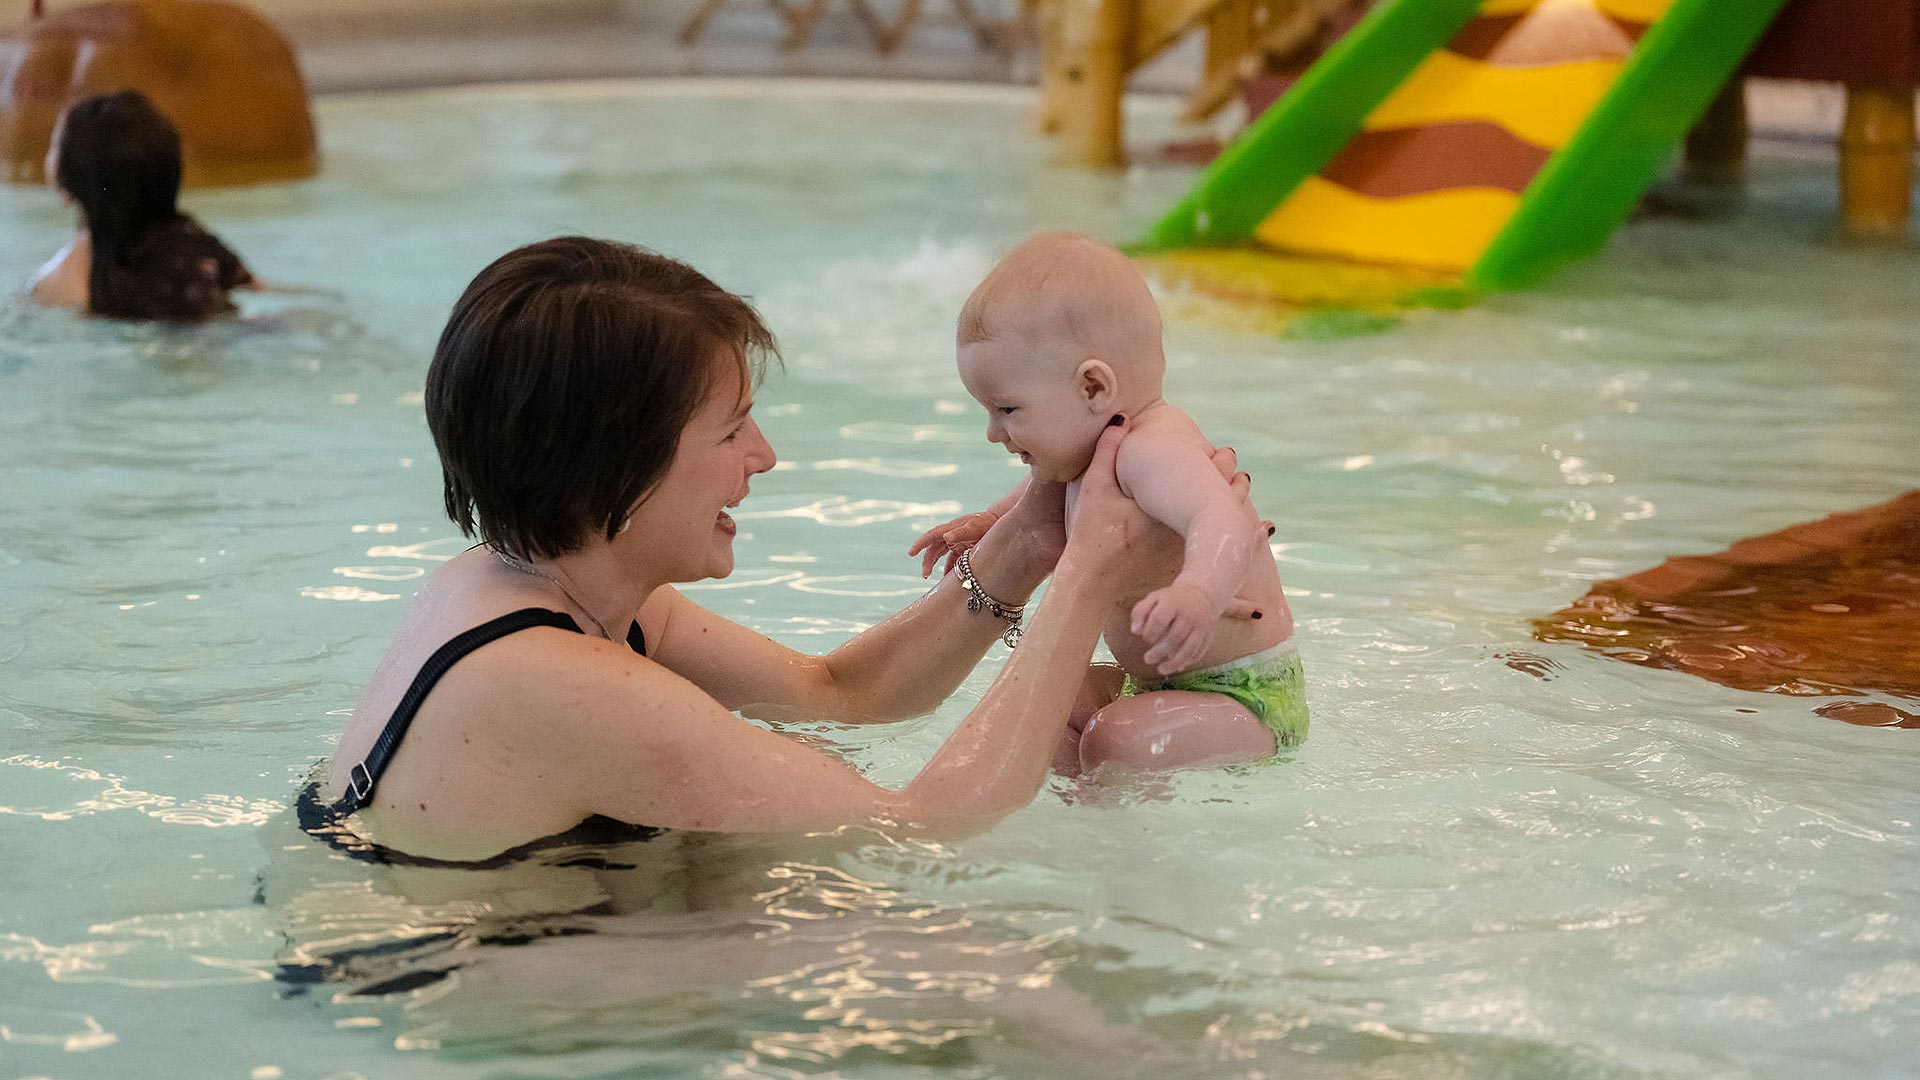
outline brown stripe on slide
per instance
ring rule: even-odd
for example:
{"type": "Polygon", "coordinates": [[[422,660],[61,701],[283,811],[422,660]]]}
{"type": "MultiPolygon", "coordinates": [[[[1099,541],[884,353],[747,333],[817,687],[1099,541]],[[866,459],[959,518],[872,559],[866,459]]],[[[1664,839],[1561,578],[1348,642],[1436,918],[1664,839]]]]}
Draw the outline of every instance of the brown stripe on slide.
{"type": "Polygon", "coordinates": [[[1623,58],[1647,31],[1649,24],[1618,19],[1594,9],[1562,8],[1549,13],[1538,10],[1521,15],[1477,16],[1458,32],[1444,47],[1459,56],[1500,66],[1530,66],[1586,60],[1623,58]]]}
{"type": "Polygon", "coordinates": [[[1483,121],[1459,121],[1404,128],[1360,132],[1320,172],[1321,177],[1355,192],[1377,198],[1389,198],[1466,187],[1495,188],[1521,194],[1548,159],[1550,151],[1516,137],[1501,126],[1483,121]]]}

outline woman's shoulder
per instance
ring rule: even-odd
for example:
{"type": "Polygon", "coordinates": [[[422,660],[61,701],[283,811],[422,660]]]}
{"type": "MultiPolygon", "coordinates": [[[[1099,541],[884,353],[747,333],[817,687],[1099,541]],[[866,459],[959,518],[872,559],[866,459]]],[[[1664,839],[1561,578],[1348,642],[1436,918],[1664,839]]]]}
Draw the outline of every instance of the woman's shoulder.
{"type": "Polygon", "coordinates": [[[80,232],[37,270],[27,286],[28,298],[40,306],[84,308],[88,303],[87,281],[90,258],[90,244],[86,233],[80,232]]]}
{"type": "Polygon", "coordinates": [[[385,716],[415,687],[424,697],[427,682],[446,682],[443,698],[462,698],[465,706],[487,712],[536,707],[578,692],[586,683],[603,678],[631,678],[635,667],[650,668],[631,648],[583,633],[574,618],[549,606],[550,600],[536,590],[497,583],[482,549],[474,549],[447,562],[422,583],[358,711],[385,716]]]}

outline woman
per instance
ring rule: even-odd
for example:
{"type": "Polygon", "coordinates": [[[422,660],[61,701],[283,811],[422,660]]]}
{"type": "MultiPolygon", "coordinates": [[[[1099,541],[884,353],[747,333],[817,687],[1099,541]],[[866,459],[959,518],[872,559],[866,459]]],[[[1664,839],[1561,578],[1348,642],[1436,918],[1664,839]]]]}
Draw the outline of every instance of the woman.
{"type": "Polygon", "coordinates": [[[195,323],[236,311],[229,294],[235,289],[256,287],[253,277],[235,254],[176,207],[182,172],[180,136],[172,124],[140,93],[132,90],[80,100],[65,111],[55,129],[46,162],[46,175],[68,201],[79,204],[81,218],[72,240],[34,275],[28,296],[41,305],[75,307],[97,316],[195,323]]]}
{"type": "Polygon", "coordinates": [[[699,607],[671,586],[732,572],[733,508],[776,459],[750,412],[761,358],[774,343],[752,308],[687,266],[627,245],[571,236],[518,248],[483,270],[456,303],[427,375],[426,413],[442,461],[448,514],[480,542],[428,578],[340,740],[320,800],[359,837],[418,860],[482,860],[585,825],[724,831],[802,831],[869,819],[942,825],[987,823],[1029,801],[1042,784],[1080,682],[1057,673],[1084,671],[1129,554],[1127,541],[1146,521],[1115,488],[1111,467],[1123,424],[1104,437],[1078,503],[1072,543],[1065,542],[1061,487],[1038,485],[970,551],[971,577],[950,573],[927,595],[823,657],[805,656],[699,607]],[[733,715],[886,721],[931,711],[957,686],[1049,572],[1049,600],[985,697],[914,780],[897,792],[876,786],[838,759],[733,715]]]}

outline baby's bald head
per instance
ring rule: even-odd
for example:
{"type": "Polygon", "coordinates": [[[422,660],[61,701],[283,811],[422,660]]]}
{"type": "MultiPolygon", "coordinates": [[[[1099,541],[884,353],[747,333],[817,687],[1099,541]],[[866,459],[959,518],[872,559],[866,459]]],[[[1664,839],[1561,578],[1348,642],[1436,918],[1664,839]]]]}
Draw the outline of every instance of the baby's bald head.
{"type": "Polygon", "coordinates": [[[958,344],[962,347],[982,341],[1020,338],[1044,347],[1036,355],[1058,360],[1068,374],[1084,359],[1097,358],[1112,367],[1124,386],[1123,396],[1148,401],[1159,397],[1165,364],[1158,308],[1146,283],[1128,259],[1117,250],[1079,234],[1059,231],[1038,234],[1016,247],[989,273],[964,304],[958,323],[958,344]]]}

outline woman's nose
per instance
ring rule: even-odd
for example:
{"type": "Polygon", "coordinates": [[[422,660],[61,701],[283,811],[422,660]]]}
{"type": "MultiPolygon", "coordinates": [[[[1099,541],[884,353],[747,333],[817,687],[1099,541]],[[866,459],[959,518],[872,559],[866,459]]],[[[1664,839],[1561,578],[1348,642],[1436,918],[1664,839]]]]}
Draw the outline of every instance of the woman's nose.
{"type": "Polygon", "coordinates": [[[749,426],[754,443],[749,450],[748,462],[751,473],[756,474],[770,471],[777,462],[777,455],[759,427],[756,421],[749,420],[749,426]]]}

